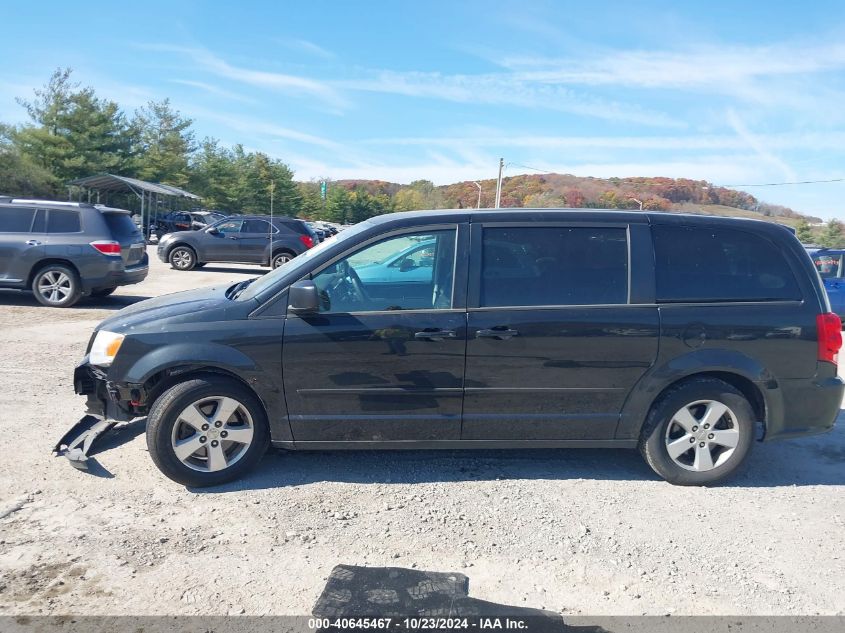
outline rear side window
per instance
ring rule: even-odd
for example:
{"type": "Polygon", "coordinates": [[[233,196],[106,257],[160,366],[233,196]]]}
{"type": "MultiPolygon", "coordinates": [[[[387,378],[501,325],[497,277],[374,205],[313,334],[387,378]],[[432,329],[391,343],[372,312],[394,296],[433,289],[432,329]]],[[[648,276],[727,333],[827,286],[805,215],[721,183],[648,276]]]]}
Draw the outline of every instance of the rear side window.
{"type": "Polygon", "coordinates": [[[69,210],[63,210],[51,209],[48,212],[47,225],[47,233],[70,233],[81,232],[79,213],[77,211],[69,210]]]}
{"type": "Polygon", "coordinates": [[[30,232],[33,220],[35,210],[31,208],[8,207],[4,208],[0,208],[0,233],[23,233],[30,232]]]}
{"type": "Polygon", "coordinates": [[[139,232],[138,228],[129,215],[120,213],[103,213],[102,215],[113,238],[118,241],[123,241],[134,236],[139,232]]]}
{"type": "Polygon", "coordinates": [[[801,300],[801,295],[789,264],[775,245],[763,236],[737,229],[655,226],[653,230],[656,270],[656,289],[658,302],[707,302],[801,300]]]}
{"type": "Polygon", "coordinates": [[[625,304],[628,296],[628,255],[627,232],[624,228],[555,227],[540,227],[496,228],[484,228],[482,243],[482,274],[480,303],[482,307],[513,306],[625,304]]]}
{"type": "Polygon", "coordinates": [[[268,233],[271,231],[271,227],[270,223],[264,220],[254,219],[248,219],[243,222],[241,230],[242,233],[268,233]]]}

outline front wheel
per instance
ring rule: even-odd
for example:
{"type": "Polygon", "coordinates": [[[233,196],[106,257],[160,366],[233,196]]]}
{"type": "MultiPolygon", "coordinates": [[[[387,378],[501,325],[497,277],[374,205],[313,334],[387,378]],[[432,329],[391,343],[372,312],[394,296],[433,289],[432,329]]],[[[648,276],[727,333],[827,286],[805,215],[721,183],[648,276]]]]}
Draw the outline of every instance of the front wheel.
{"type": "Polygon", "coordinates": [[[756,421],[753,409],[742,393],[729,384],[715,378],[701,378],[688,381],[668,390],[652,408],[643,429],[640,442],[640,450],[646,461],[656,473],[671,483],[681,485],[704,485],[716,483],[734,474],[746,459],[753,445],[756,421]]]}
{"type": "Polygon", "coordinates": [[[190,247],[182,246],[177,246],[170,251],[168,258],[170,263],[173,268],[177,270],[184,271],[192,270],[196,266],[197,260],[195,252],[190,247]]]}
{"type": "Polygon", "coordinates": [[[157,399],[148,416],[147,443],[153,462],[168,478],[187,486],[199,487],[217,485],[237,479],[253,468],[267,450],[270,440],[269,429],[266,414],[260,401],[250,390],[234,379],[221,376],[208,375],[180,383],[170,388],[157,399]]]}

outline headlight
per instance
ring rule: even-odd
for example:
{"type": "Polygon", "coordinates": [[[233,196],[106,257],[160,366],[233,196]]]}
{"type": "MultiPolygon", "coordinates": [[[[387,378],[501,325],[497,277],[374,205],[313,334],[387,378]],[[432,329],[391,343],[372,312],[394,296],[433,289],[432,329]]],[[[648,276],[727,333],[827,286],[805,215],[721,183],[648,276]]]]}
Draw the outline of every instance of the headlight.
{"type": "Polygon", "coordinates": [[[125,337],[125,335],[102,330],[97,333],[89,353],[89,362],[94,365],[101,366],[110,366],[120,348],[125,337]]]}

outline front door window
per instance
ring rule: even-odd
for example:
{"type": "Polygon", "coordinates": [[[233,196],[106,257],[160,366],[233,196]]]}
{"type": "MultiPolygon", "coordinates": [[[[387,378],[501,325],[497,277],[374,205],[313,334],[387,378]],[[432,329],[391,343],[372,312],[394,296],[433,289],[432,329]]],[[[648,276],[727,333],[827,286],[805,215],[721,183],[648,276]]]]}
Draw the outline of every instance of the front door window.
{"type": "Polygon", "coordinates": [[[455,252],[455,230],[444,230],[405,234],[393,237],[371,244],[334,263],[316,275],[314,281],[321,295],[321,312],[368,312],[394,310],[426,310],[451,308],[455,252]]]}

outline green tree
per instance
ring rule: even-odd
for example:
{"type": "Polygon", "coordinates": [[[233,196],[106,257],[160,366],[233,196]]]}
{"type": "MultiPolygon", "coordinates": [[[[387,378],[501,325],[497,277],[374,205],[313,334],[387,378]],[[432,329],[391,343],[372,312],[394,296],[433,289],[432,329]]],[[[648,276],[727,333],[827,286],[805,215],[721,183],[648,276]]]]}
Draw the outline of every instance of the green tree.
{"type": "Polygon", "coordinates": [[[10,126],[0,124],[0,193],[17,196],[44,198],[49,198],[61,195],[62,184],[45,168],[33,162],[31,158],[21,152],[15,141],[16,130],[10,126]]]}
{"type": "Polygon", "coordinates": [[[241,145],[236,145],[233,151],[237,182],[234,190],[236,209],[243,213],[269,214],[270,210],[270,200],[271,182],[274,189],[273,195],[274,213],[295,216],[300,212],[301,196],[297,187],[293,180],[293,172],[283,162],[273,159],[260,152],[246,153],[241,145]]]}
{"type": "Polygon", "coordinates": [[[147,106],[137,111],[131,125],[133,135],[137,144],[136,151],[135,171],[139,178],[149,181],[166,183],[179,187],[186,187],[190,180],[189,162],[191,154],[195,149],[194,136],[191,130],[192,120],[184,117],[171,106],[169,99],[158,101],[150,101],[147,106]]]}
{"type": "Polygon", "coordinates": [[[192,157],[190,168],[190,180],[189,187],[191,191],[201,196],[206,207],[231,212],[240,210],[234,193],[238,183],[238,173],[232,151],[220,145],[217,139],[207,138],[202,141],[198,150],[192,157]]]}
{"type": "Polygon", "coordinates": [[[830,219],[825,225],[818,242],[823,246],[828,247],[839,247],[845,245],[845,235],[843,235],[843,225],[838,219],[830,219]]]}
{"type": "Polygon", "coordinates": [[[302,182],[296,183],[301,200],[299,211],[299,217],[310,219],[324,220],[329,219],[326,202],[322,199],[320,189],[320,182],[312,180],[308,182],[302,182]]]}
{"type": "Polygon", "coordinates": [[[124,115],[115,102],[99,99],[91,87],[81,88],[71,81],[71,69],[57,69],[43,88],[35,90],[35,100],[17,100],[27,111],[33,123],[19,129],[15,135],[15,144],[30,161],[48,171],[56,181],[62,182],[98,173],[121,171],[127,166],[131,156],[131,134],[124,115]]]}
{"type": "Polygon", "coordinates": [[[814,239],[812,229],[810,225],[806,220],[802,220],[796,227],[796,234],[799,240],[803,243],[812,243],[813,239],[814,239]]]}

